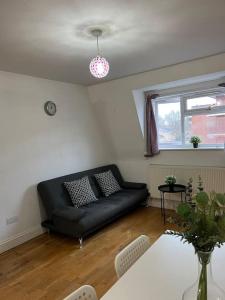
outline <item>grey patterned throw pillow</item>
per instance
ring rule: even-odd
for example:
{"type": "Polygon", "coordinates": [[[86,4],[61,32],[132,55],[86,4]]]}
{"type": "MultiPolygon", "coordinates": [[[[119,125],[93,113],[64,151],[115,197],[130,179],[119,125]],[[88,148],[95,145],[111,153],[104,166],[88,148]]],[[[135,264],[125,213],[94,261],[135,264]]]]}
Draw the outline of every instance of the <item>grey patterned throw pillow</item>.
{"type": "Polygon", "coordinates": [[[94,175],[103,193],[106,197],[120,190],[121,190],[121,188],[119,184],[113,174],[111,170],[109,170],[109,171],[97,174],[94,175]]]}
{"type": "Polygon", "coordinates": [[[66,188],[75,207],[79,208],[80,207],[84,205],[88,204],[94,201],[98,200],[92,190],[88,177],[87,176],[80,179],[72,181],[73,182],[64,182],[64,185],[66,188]]]}

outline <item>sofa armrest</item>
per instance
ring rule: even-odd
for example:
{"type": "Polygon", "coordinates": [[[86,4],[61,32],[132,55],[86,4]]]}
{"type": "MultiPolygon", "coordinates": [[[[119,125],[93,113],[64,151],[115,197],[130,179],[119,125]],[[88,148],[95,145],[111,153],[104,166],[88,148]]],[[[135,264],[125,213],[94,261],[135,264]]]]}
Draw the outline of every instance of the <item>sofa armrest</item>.
{"type": "Polygon", "coordinates": [[[128,182],[124,181],[121,186],[122,188],[127,189],[146,189],[147,187],[148,186],[144,183],[142,183],[128,182]]]}
{"type": "Polygon", "coordinates": [[[85,214],[85,212],[79,208],[73,207],[68,206],[68,207],[63,208],[54,210],[52,217],[53,218],[53,222],[59,218],[62,219],[73,222],[79,221],[85,214]]]}

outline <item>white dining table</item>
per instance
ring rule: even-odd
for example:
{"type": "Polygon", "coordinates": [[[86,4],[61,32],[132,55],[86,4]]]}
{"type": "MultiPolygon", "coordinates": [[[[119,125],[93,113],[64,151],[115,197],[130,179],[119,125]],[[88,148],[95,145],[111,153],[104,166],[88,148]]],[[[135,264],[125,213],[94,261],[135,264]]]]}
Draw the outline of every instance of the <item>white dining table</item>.
{"type": "MultiPolygon", "coordinates": [[[[198,265],[197,258],[191,245],[185,244],[178,238],[163,234],[136,262],[112,287],[100,300],[181,300],[184,290],[197,280],[198,274],[198,265]]],[[[225,288],[225,246],[215,249],[212,256],[212,266],[214,279],[221,287],[225,288]]]]}

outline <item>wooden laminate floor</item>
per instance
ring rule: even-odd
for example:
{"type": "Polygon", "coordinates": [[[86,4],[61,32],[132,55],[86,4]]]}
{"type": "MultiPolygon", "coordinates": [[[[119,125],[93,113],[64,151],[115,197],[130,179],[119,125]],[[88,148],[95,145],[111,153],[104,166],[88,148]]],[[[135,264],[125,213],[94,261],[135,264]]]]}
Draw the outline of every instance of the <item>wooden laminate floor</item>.
{"type": "Polygon", "coordinates": [[[114,266],[114,259],[117,253],[128,243],[141,234],[145,234],[149,236],[152,244],[166,229],[173,227],[170,225],[163,225],[163,221],[160,214],[160,209],[151,207],[149,208],[141,208],[105,228],[85,241],[83,249],[79,249],[76,241],[70,238],[64,236],[53,234],[44,234],[26,243],[0,255],[0,300],[46,299],[51,300],[60,300],[82,285],[87,284],[93,285],[96,289],[99,298],[117,281],[114,266]]]}

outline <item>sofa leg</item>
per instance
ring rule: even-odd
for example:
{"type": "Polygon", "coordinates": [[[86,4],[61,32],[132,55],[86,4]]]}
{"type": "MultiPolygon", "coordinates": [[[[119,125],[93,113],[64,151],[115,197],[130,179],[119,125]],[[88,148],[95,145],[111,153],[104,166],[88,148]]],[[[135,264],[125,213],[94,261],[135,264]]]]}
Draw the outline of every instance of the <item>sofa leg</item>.
{"type": "Polygon", "coordinates": [[[79,238],[79,241],[80,249],[84,248],[83,247],[83,238],[81,238],[83,237],[79,238]]]}

